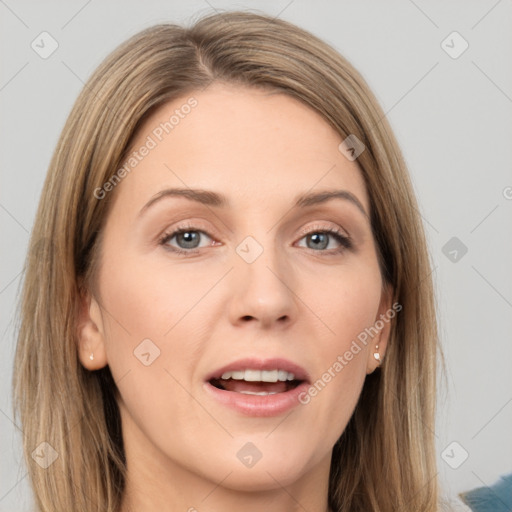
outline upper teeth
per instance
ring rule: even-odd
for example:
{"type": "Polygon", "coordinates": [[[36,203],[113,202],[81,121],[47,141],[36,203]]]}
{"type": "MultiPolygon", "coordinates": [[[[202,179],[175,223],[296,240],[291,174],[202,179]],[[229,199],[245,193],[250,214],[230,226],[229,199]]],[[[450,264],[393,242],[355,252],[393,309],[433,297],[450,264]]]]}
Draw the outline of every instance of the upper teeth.
{"type": "Polygon", "coordinates": [[[255,370],[247,369],[245,370],[225,372],[221,378],[224,379],[229,379],[251,381],[276,382],[279,381],[291,381],[295,379],[294,374],[283,370],[255,370]]]}

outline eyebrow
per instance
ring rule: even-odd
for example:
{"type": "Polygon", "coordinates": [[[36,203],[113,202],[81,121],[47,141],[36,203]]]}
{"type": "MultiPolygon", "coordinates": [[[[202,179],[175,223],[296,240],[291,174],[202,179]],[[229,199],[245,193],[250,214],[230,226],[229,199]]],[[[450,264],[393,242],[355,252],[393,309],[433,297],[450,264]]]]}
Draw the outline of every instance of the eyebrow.
{"type": "MultiPolygon", "coordinates": [[[[182,188],[171,188],[162,190],[153,196],[143,207],[139,213],[139,217],[154,204],[165,198],[174,197],[181,197],[209,206],[220,208],[224,208],[228,207],[230,203],[226,196],[215,192],[200,189],[182,188]]],[[[321,192],[308,193],[300,195],[296,198],[292,208],[304,208],[324,203],[333,199],[339,199],[348,201],[357,207],[368,220],[368,215],[358,198],[353,194],[346,190],[326,190],[321,192]]]]}

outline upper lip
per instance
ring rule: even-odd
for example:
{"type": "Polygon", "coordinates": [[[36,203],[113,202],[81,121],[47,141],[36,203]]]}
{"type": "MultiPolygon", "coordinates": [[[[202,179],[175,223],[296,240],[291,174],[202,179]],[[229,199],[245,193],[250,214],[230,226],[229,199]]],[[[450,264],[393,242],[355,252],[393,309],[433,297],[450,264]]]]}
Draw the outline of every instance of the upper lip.
{"type": "Polygon", "coordinates": [[[283,370],[294,374],[296,380],[310,382],[310,378],[308,372],[299,365],[283,358],[246,358],[237,360],[215,370],[206,377],[206,381],[209,381],[213,379],[220,379],[223,374],[230,371],[237,371],[249,369],[258,370],[283,370]]]}

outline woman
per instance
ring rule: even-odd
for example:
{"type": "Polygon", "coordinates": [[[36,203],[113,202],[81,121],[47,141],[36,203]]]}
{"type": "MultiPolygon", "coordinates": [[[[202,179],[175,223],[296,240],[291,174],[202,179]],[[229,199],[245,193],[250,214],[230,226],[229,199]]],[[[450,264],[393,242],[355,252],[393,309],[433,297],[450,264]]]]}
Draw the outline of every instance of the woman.
{"type": "Polygon", "coordinates": [[[284,21],[250,13],[230,12],[205,17],[189,29],[165,23],[139,32],[109,55],[86,84],[68,119],[51,162],[31,238],[21,306],[21,324],[15,362],[14,394],[24,432],[24,451],[39,511],[233,510],[318,511],[438,511],[434,431],[437,340],[435,312],[428,254],[416,203],[403,158],[385,116],[364,80],[342,56],[318,38],[284,21]]]}

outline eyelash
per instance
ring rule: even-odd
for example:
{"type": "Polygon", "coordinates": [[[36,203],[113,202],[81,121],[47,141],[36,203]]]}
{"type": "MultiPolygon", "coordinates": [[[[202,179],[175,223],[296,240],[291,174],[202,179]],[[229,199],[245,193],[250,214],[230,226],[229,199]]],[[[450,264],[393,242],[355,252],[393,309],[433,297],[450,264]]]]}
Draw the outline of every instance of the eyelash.
{"type": "MultiPolygon", "coordinates": [[[[353,248],[351,239],[336,228],[327,228],[320,226],[315,226],[306,230],[302,230],[300,234],[301,236],[300,240],[308,235],[321,233],[331,235],[340,244],[339,248],[332,250],[322,250],[308,249],[316,253],[326,253],[326,255],[336,255],[353,248]]],[[[200,249],[189,249],[187,250],[167,245],[167,242],[179,234],[191,231],[201,233],[208,236],[209,238],[213,238],[208,233],[192,225],[183,225],[178,227],[172,231],[163,233],[157,242],[167,250],[185,256],[199,253],[200,249]]]]}

